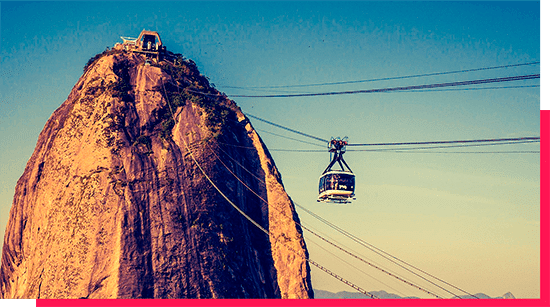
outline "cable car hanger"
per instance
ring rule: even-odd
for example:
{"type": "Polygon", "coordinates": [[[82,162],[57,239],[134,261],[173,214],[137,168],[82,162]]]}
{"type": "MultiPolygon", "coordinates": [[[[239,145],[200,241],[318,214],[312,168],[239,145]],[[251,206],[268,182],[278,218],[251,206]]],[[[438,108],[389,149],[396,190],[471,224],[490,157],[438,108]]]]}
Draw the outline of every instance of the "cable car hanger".
{"type": "Polygon", "coordinates": [[[348,144],[347,140],[347,136],[342,139],[336,138],[337,139],[332,138],[328,145],[329,151],[331,154],[331,161],[330,163],[323,173],[324,174],[331,170],[332,166],[334,166],[335,162],[338,162],[340,166],[342,171],[346,171],[345,166],[348,171],[352,173],[351,169],[343,159],[343,153],[345,153],[346,147],[348,144]]]}

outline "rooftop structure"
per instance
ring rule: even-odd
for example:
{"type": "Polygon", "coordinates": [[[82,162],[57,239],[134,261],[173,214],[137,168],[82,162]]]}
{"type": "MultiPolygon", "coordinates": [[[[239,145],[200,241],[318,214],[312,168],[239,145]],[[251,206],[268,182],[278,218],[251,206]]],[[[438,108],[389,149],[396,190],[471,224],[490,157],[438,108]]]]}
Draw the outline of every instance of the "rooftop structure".
{"type": "Polygon", "coordinates": [[[117,43],[114,48],[117,48],[120,46],[125,50],[137,53],[141,53],[159,60],[164,56],[166,52],[166,48],[163,44],[159,34],[155,31],[151,31],[143,30],[140,34],[138,38],[125,37],[121,37],[123,41],[123,44],[117,43]]]}

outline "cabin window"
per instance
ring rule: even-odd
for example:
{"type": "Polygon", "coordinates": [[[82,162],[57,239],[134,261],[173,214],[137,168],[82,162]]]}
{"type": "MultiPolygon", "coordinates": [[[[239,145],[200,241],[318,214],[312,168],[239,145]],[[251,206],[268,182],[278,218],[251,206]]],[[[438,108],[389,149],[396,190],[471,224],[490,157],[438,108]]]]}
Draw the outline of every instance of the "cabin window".
{"type": "Polygon", "coordinates": [[[338,183],[338,190],[342,190],[353,191],[354,189],[354,182],[355,177],[353,176],[340,176],[338,183]]]}

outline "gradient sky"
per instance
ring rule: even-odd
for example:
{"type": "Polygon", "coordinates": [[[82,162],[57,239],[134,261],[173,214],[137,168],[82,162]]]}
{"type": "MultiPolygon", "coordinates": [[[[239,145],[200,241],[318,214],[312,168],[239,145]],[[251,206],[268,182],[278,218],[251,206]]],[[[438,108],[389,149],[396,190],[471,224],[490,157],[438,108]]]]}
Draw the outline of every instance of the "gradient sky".
{"type": "MultiPolygon", "coordinates": [[[[294,92],[321,92],[368,89],[502,77],[540,73],[539,65],[426,77],[342,85],[271,88],[267,87],[361,80],[460,70],[540,61],[540,2],[381,2],[5,2],[1,2],[0,117],[0,235],[5,228],[15,188],[46,121],[67,97],[88,59],[121,41],[120,36],[138,36],[142,29],[157,30],[168,49],[194,60],[201,71],[221,91],[229,95],[259,95],[294,92]]],[[[389,253],[471,293],[481,292],[494,297],[511,291],[517,298],[539,298],[539,154],[454,153],[458,151],[539,151],[539,143],[408,152],[365,152],[348,150],[344,157],[357,176],[356,201],[348,206],[316,203],[318,177],[330,161],[327,152],[288,152],[275,149],[324,149],[271,134],[275,133],[312,142],[316,142],[251,119],[274,157],[288,192],[295,202],[389,253]]],[[[539,136],[539,87],[482,90],[402,92],[294,98],[233,98],[243,111],[321,138],[348,136],[351,143],[407,142],[539,136]]],[[[369,291],[384,290],[404,296],[430,297],[376,270],[356,262],[305,233],[311,258],[369,291]]],[[[339,242],[381,266],[421,286],[425,283],[333,232],[299,209],[303,224],[339,242]]],[[[312,267],[313,288],[336,292],[354,290],[312,267]]],[[[538,85],[538,80],[484,85],[491,86],[538,85]]],[[[451,295],[429,285],[425,286],[444,297],[451,295]]]]}

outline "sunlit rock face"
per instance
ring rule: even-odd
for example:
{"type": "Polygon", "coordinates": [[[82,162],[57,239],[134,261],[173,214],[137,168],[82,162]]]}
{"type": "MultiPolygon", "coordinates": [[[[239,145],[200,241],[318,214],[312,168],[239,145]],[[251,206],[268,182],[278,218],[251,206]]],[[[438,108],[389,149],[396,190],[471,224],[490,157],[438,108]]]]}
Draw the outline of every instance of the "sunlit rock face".
{"type": "Polygon", "coordinates": [[[306,248],[293,204],[284,189],[280,175],[265,145],[236,104],[215,90],[199,72],[192,61],[176,58],[170,63],[165,62],[146,64],[144,56],[116,50],[103,53],[90,63],[64,103],[55,111],[40,134],[35,149],[17,185],[4,240],[0,272],[0,298],[313,298],[306,248]],[[230,202],[269,232],[269,236],[240,214],[230,202]]]}

